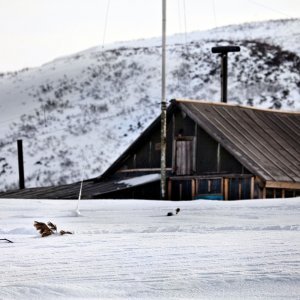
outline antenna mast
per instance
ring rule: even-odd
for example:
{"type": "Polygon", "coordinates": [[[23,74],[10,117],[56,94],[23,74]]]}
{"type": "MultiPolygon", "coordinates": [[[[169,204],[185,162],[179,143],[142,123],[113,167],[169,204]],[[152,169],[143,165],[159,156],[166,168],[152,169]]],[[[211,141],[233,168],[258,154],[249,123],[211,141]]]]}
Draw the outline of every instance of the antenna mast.
{"type": "Polygon", "coordinates": [[[162,0],[162,76],[161,99],[161,199],[165,201],[166,195],[166,120],[166,112],[167,108],[166,101],[166,0],[162,0]]]}

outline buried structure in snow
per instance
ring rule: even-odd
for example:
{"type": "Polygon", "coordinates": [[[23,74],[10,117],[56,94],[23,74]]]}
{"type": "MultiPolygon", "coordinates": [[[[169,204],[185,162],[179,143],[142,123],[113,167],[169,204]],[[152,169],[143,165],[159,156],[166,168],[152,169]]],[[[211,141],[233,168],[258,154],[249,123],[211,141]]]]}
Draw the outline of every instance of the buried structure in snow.
{"type": "MultiPolygon", "coordinates": [[[[294,197],[300,195],[300,113],[266,110],[223,103],[213,103],[191,100],[172,100],[167,112],[167,199],[174,200],[209,199],[224,200],[294,197]]],[[[160,118],[157,118],[100,177],[84,181],[82,192],[82,199],[95,198],[123,198],[160,199],[160,118]]],[[[34,188],[2,193],[0,197],[5,198],[37,198],[60,199],[77,199],[80,186],[80,182],[72,184],[53,187],[34,188]]]]}

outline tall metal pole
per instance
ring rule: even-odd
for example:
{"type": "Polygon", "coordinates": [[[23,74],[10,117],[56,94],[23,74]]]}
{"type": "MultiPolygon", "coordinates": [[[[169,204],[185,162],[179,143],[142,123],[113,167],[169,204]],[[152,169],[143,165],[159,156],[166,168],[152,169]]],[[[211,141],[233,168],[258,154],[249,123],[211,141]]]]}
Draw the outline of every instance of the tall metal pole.
{"type": "Polygon", "coordinates": [[[166,199],[166,130],[166,122],[167,124],[166,115],[167,106],[166,103],[166,0],[162,0],[162,76],[161,99],[161,198],[162,200],[166,199]]]}
{"type": "Polygon", "coordinates": [[[25,187],[24,172],[24,168],[23,151],[23,147],[22,140],[17,140],[18,157],[19,175],[19,187],[20,189],[24,189],[25,187]]]}

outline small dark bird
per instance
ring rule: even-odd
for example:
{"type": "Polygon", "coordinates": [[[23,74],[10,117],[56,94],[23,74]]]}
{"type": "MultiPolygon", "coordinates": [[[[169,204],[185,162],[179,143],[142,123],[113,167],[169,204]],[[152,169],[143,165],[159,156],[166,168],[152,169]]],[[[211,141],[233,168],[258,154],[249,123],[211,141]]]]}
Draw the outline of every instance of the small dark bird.
{"type": "MultiPolygon", "coordinates": [[[[173,212],[169,212],[168,211],[167,216],[172,216],[175,214],[173,212]]],[[[177,208],[175,211],[176,215],[180,212],[180,208],[177,208]]]]}
{"type": "Polygon", "coordinates": [[[57,232],[57,226],[51,222],[49,221],[47,224],[51,230],[57,232]]]}
{"type": "Polygon", "coordinates": [[[46,224],[42,222],[35,221],[34,223],[34,227],[39,231],[42,237],[45,237],[50,235],[54,233],[47,225],[48,224],[46,224]]]}
{"type": "Polygon", "coordinates": [[[61,230],[60,233],[60,235],[69,234],[74,234],[72,232],[68,231],[61,230]]]}

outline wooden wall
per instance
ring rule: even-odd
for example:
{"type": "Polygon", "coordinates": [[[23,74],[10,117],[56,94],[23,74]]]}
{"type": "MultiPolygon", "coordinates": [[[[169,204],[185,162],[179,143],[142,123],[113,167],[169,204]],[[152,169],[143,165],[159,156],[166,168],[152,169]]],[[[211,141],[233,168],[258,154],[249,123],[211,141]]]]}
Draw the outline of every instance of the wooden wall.
{"type": "MultiPolygon", "coordinates": [[[[194,156],[194,163],[195,167],[193,172],[195,175],[212,174],[224,174],[228,173],[245,174],[249,174],[249,172],[230,154],[192,120],[185,114],[178,110],[168,121],[167,130],[167,168],[175,174],[174,163],[176,159],[176,140],[183,137],[192,138],[194,139],[194,153],[189,154],[194,156]]],[[[145,171],[145,169],[153,170],[160,169],[160,127],[158,126],[151,136],[148,136],[140,145],[135,152],[130,154],[128,158],[125,160],[121,169],[124,173],[127,170],[138,170],[145,171]]]]}
{"type": "MultiPolygon", "coordinates": [[[[172,120],[174,129],[173,131],[174,133],[173,140],[177,138],[179,135],[191,137],[191,136],[195,137],[195,151],[196,167],[195,174],[199,175],[206,174],[231,173],[242,174],[250,174],[231,154],[222,147],[209,135],[200,127],[192,120],[187,116],[180,112],[176,112],[172,120]]],[[[173,145],[173,151],[175,150],[174,143],[173,145]]]]}

